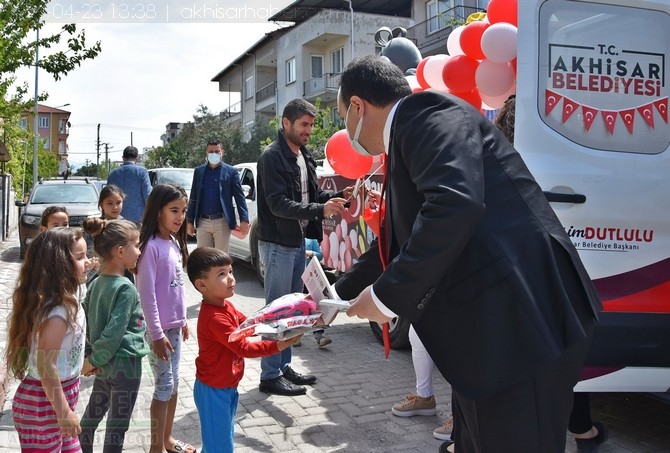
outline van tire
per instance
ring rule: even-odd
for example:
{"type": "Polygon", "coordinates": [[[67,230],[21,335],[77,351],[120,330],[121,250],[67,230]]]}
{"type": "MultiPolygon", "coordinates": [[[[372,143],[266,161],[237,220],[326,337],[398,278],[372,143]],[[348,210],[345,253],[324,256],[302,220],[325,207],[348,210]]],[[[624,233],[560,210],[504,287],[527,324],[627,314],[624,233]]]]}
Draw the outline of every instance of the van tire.
{"type": "Polygon", "coordinates": [[[251,228],[250,237],[249,239],[251,251],[251,261],[252,265],[256,271],[257,277],[262,287],[264,287],[264,281],[265,271],[264,266],[260,258],[259,251],[257,235],[256,233],[257,229],[257,223],[254,222],[251,228]]]}
{"type": "MultiPolygon", "coordinates": [[[[390,323],[390,345],[392,349],[405,349],[410,347],[409,336],[409,329],[411,324],[409,320],[399,317],[395,317],[390,323]]],[[[373,333],[379,342],[383,344],[383,339],[382,326],[375,322],[370,321],[370,326],[373,333]]]]}

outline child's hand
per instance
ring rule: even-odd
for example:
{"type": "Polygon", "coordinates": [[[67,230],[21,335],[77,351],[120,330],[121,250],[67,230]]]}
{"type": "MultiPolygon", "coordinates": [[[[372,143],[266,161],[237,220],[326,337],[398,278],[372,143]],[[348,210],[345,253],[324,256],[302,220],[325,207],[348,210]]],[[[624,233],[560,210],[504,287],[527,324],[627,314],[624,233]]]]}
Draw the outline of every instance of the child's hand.
{"type": "Polygon", "coordinates": [[[279,340],[278,339],[277,344],[279,351],[282,351],[290,347],[301,339],[302,335],[303,334],[296,336],[286,340],[279,340]]]}
{"type": "Polygon", "coordinates": [[[81,432],[81,427],[78,419],[76,414],[72,410],[68,409],[68,413],[62,418],[58,418],[58,422],[62,436],[68,438],[76,438],[81,432]]]}
{"type": "Polygon", "coordinates": [[[183,340],[185,341],[189,339],[190,337],[190,333],[188,325],[187,324],[182,327],[182,332],[183,340]]]}
{"type": "Polygon", "coordinates": [[[100,266],[99,258],[94,256],[90,258],[90,270],[98,271],[100,266]]]}
{"type": "Polygon", "coordinates": [[[169,360],[170,353],[174,353],[174,350],[168,339],[165,337],[161,338],[152,342],[152,350],[157,357],[162,360],[169,360]]]}
{"type": "Polygon", "coordinates": [[[100,368],[93,366],[90,362],[88,358],[85,358],[83,366],[81,371],[81,375],[86,376],[96,375],[100,373],[101,372],[100,368]]]}

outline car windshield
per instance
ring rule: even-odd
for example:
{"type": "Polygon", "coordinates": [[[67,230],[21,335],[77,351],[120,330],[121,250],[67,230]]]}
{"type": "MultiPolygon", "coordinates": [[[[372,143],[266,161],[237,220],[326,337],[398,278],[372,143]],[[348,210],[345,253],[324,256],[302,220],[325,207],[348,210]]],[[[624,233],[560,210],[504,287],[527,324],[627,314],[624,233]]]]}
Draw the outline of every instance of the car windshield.
{"type": "Polygon", "coordinates": [[[192,170],[187,172],[183,170],[161,170],[157,175],[156,184],[175,184],[182,187],[187,190],[191,189],[193,174],[192,170]]]}
{"type": "Polygon", "coordinates": [[[90,203],[97,204],[98,200],[98,195],[93,185],[75,184],[58,184],[56,185],[38,185],[34,190],[30,203],[35,204],[56,204],[79,203],[90,203]]]}

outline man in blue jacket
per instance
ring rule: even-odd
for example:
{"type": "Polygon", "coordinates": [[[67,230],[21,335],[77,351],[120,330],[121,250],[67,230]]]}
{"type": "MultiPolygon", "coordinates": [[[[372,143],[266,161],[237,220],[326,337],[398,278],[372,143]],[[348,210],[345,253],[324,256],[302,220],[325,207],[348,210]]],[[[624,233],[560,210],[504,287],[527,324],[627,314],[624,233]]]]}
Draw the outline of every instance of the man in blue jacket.
{"type": "Polygon", "coordinates": [[[229,242],[231,231],[237,229],[237,221],[234,210],[233,201],[234,197],[240,222],[240,233],[246,235],[249,230],[249,217],[245,198],[237,170],[233,167],[222,162],[224,152],[220,141],[216,140],[208,142],[206,150],[207,163],[196,168],[193,175],[192,188],[187,213],[188,227],[187,231],[190,236],[197,234],[197,247],[213,247],[227,253],[229,249],[229,242]]]}
{"type": "Polygon", "coordinates": [[[141,222],[147,200],[152,188],[150,182],[148,172],[145,167],[135,164],[138,157],[138,149],[132,145],[126,147],[123,152],[123,164],[109,173],[106,184],[118,186],[125,194],[121,215],[124,219],[136,222],[141,222]]]}

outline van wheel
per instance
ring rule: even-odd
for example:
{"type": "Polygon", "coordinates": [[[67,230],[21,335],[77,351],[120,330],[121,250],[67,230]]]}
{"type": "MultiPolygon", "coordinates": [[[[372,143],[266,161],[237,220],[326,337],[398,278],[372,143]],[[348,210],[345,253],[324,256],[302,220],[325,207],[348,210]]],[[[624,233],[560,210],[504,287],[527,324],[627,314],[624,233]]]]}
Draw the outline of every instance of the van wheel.
{"type": "Polygon", "coordinates": [[[255,225],[252,229],[251,234],[249,239],[250,243],[252,259],[252,264],[256,271],[257,276],[261,286],[264,286],[265,269],[259,254],[258,240],[257,240],[255,232],[255,225]]]}
{"type": "MultiPolygon", "coordinates": [[[[396,317],[389,322],[390,332],[390,345],[392,349],[405,349],[410,347],[409,336],[409,329],[411,324],[409,320],[400,317],[396,317]]],[[[379,342],[383,344],[383,334],[381,325],[375,322],[370,321],[371,330],[379,342]]]]}

